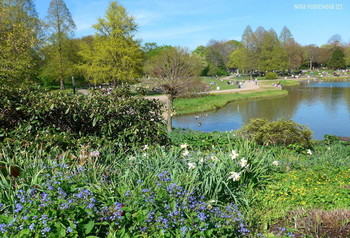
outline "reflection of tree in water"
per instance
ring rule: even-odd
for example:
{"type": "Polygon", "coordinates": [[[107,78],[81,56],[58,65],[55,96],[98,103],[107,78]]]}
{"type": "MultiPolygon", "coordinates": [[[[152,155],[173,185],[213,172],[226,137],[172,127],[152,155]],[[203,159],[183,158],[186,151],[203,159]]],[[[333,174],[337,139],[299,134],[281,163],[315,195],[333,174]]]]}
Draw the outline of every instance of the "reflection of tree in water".
{"type": "Polygon", "coordinates": [[[190,128],[195,130],[212,131],[221,131],[234,130],[239,128],[244,124],[248,123],[251,118],[265,118],[269,120],[275,120],[289,117],[301,124],[307,125],[311,127],[315,130],[315,136],[322,139],[323,133],[335,133],[341,135],[346,136],[350,128],[347,121],[350,117],[350,88],[323,88],[309,87],[305,82],[299,86],[285,87],[289,91],[288,96],[278,97],[267,99],[240,101],[231,103],[218,110],[204,113],[198,113],[195,115],[181,116],[176,118],[176,127],[190,128]],[[197,126],[200,121],[202,126],[197,126]],[[199,116],[196,120],[195,116],[199,116]]]}
{"type": "Polygon", "coordinates": [[[233,110],[238,110],[242,116],[243,123],[247,123],[251,118],[265,118],[269,120],[273,120],[290,117],[294,115],[297,109],[303,106],[310,107],[319,104],[324,104],[324,105],[330,113],[336,113],[339,106],[342,106],[342,103],[345,102],[349,112],[350,110],[350,88],[318,88],[308,87],[304,84],[300,86],[286,87],[289,92],[288,96],[281,97],[270,99],[266,99],[247,101],[242,101],[233,103],[227,106],[233,110]]]}
{"type": "Polygon", "coordinates": [[[292,116],[297,108],[298,102],[298,93],[296,93],[294,97],[290,97],[290,95],[286,96],[267,99],[263,99],[251,101],[246,101],[236,102],[240,107],[240,111],[242,116],[242,120],[245,125],[248,121],[253,118],[265,118],[269,120],[274,120],[287,117],[292,116]]]}

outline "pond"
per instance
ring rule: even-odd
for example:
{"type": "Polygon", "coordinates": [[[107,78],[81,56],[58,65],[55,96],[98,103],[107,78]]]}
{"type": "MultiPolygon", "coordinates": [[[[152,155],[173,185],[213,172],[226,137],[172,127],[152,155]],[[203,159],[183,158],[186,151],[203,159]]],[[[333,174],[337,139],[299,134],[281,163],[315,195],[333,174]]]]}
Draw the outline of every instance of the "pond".
{"type": "Polygon", "coordinates": [[[192,115],[181,116],[173,118],[173,126],[176,128],[184,128],[208,132],[215,131],[229,131],[238,129],[252,118],[266,118],[270,120],[275,120],[283,118],[289,118],[300,124],[306,125],[312,130],[314,139],[323,139],[326,134],[348,137],[350,136],[350,82],[323,82],[303,81],[298,86],[284,87],[289,92],[287,96],[274,98],[233,102],[218,110],[192,115]]]}

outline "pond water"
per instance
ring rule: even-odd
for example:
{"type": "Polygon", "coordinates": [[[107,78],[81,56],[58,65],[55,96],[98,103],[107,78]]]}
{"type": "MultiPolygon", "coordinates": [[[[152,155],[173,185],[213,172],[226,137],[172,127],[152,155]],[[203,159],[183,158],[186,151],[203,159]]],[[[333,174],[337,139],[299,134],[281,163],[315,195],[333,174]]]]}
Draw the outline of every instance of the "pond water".
{"type": "Polygon", "coordinates": [[[215,131],[229,131],[238,129],[252,118],[266,118],[270,120],[275,120],[283,118],[289,118],[300,124],[307,125],[313,133],[313,139],[323,139],[325,134],[350,137],[350,82],[310,82],[306,81],[297,86],[285,87],[289,92],[288,96],[266,99],[252,100],[233,102],[218,110],[184,116],[176,117],[172,120],[174,128],[184,128],[208,132],[215,131]]]}

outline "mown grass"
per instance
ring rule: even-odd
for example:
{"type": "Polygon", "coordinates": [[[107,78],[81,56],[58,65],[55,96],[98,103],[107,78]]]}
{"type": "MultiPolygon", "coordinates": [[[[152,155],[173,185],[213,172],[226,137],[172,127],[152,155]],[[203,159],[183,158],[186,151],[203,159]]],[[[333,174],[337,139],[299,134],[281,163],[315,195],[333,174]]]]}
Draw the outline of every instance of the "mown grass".
{"type": "Polygon", "coordinates": [[[176,115],[182,115],[213,110],[220,108],[226,105],[227,103],[240,100],[252,99],[256,99],[266,97],[273,97],[284,96],[288,94],[288,92],[284,90],[267,90],[269,91],[247,92],[238,93],[222,94],[218,94],[214,95],[212,94],[199,97],[191,98],[179,98],[174,101],[174,106],[176,115]]]}
{"type": "Polygon", "coordinates": [[[237,79],[225,80],[224,80],[221,78],[218,79],[214,78],[204,77],[201,79],[211,87],[210,90],[217,90],[217,87],[221,88],[217,91],[221,90],[234,89],[238,88],[237,87],[235,83],[234,85],[234,82],[237,81],[237,79]],[[209,84],[211,83],[216,83],[213,85],[209,84]],[[228,84],[228,82],[230,82],[233,84],[228,84]]]}

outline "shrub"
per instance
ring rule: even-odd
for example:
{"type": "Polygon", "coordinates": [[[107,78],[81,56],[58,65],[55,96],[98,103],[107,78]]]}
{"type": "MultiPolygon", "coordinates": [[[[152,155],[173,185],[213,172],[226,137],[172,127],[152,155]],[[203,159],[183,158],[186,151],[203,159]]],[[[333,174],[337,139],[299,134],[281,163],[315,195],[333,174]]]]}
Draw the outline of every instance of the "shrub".
{"type": "Polygon", "coordinates": [[[132,96],[129,90],[124,88],[117,90],[110,94],[105,94],[99,91],[94,91],[87,96],[83,95],[76,95],[60,93],[47,93],[36,90],[29,90],[1,88],[0,107],[0,141],[18,129],[20,133],[25,133],[29,136],[35,136],[39,131],[48,130],[55,133],[59,133],[64,132],[69,134],[74,138],[78,138],[86,136],[95,136],[121,142],[125,144],[137,144],[156,143],[163,144],[167,143],[167,136],[164,121],[161,114],[162,108],[162,104],[154,100],[148,100],[141,97],[132,96]]]}
{"type": "Polygon", "coordinates": [[[251,140],[253,140],[259,144],[268,145],[283,145],[287,146],[293,144],[299,144],[305,147],[309,147],[311,144],[311,138],[312,132],[306,127],[302,125],[298,124],[291,120],[285,120],[283,119],[275,121],[270,122],[266,119],[259,118],[257,119],[252,119],[249,123],[242,127],[242,129],[238,131],[238,134],[251,140]]]}
{"type": "Polygon", "coordinates": [[[279,76],[275,73],[273,72],[269,72],[265,74],[265,79],[277,79],[278,77],[279,76]]]}

